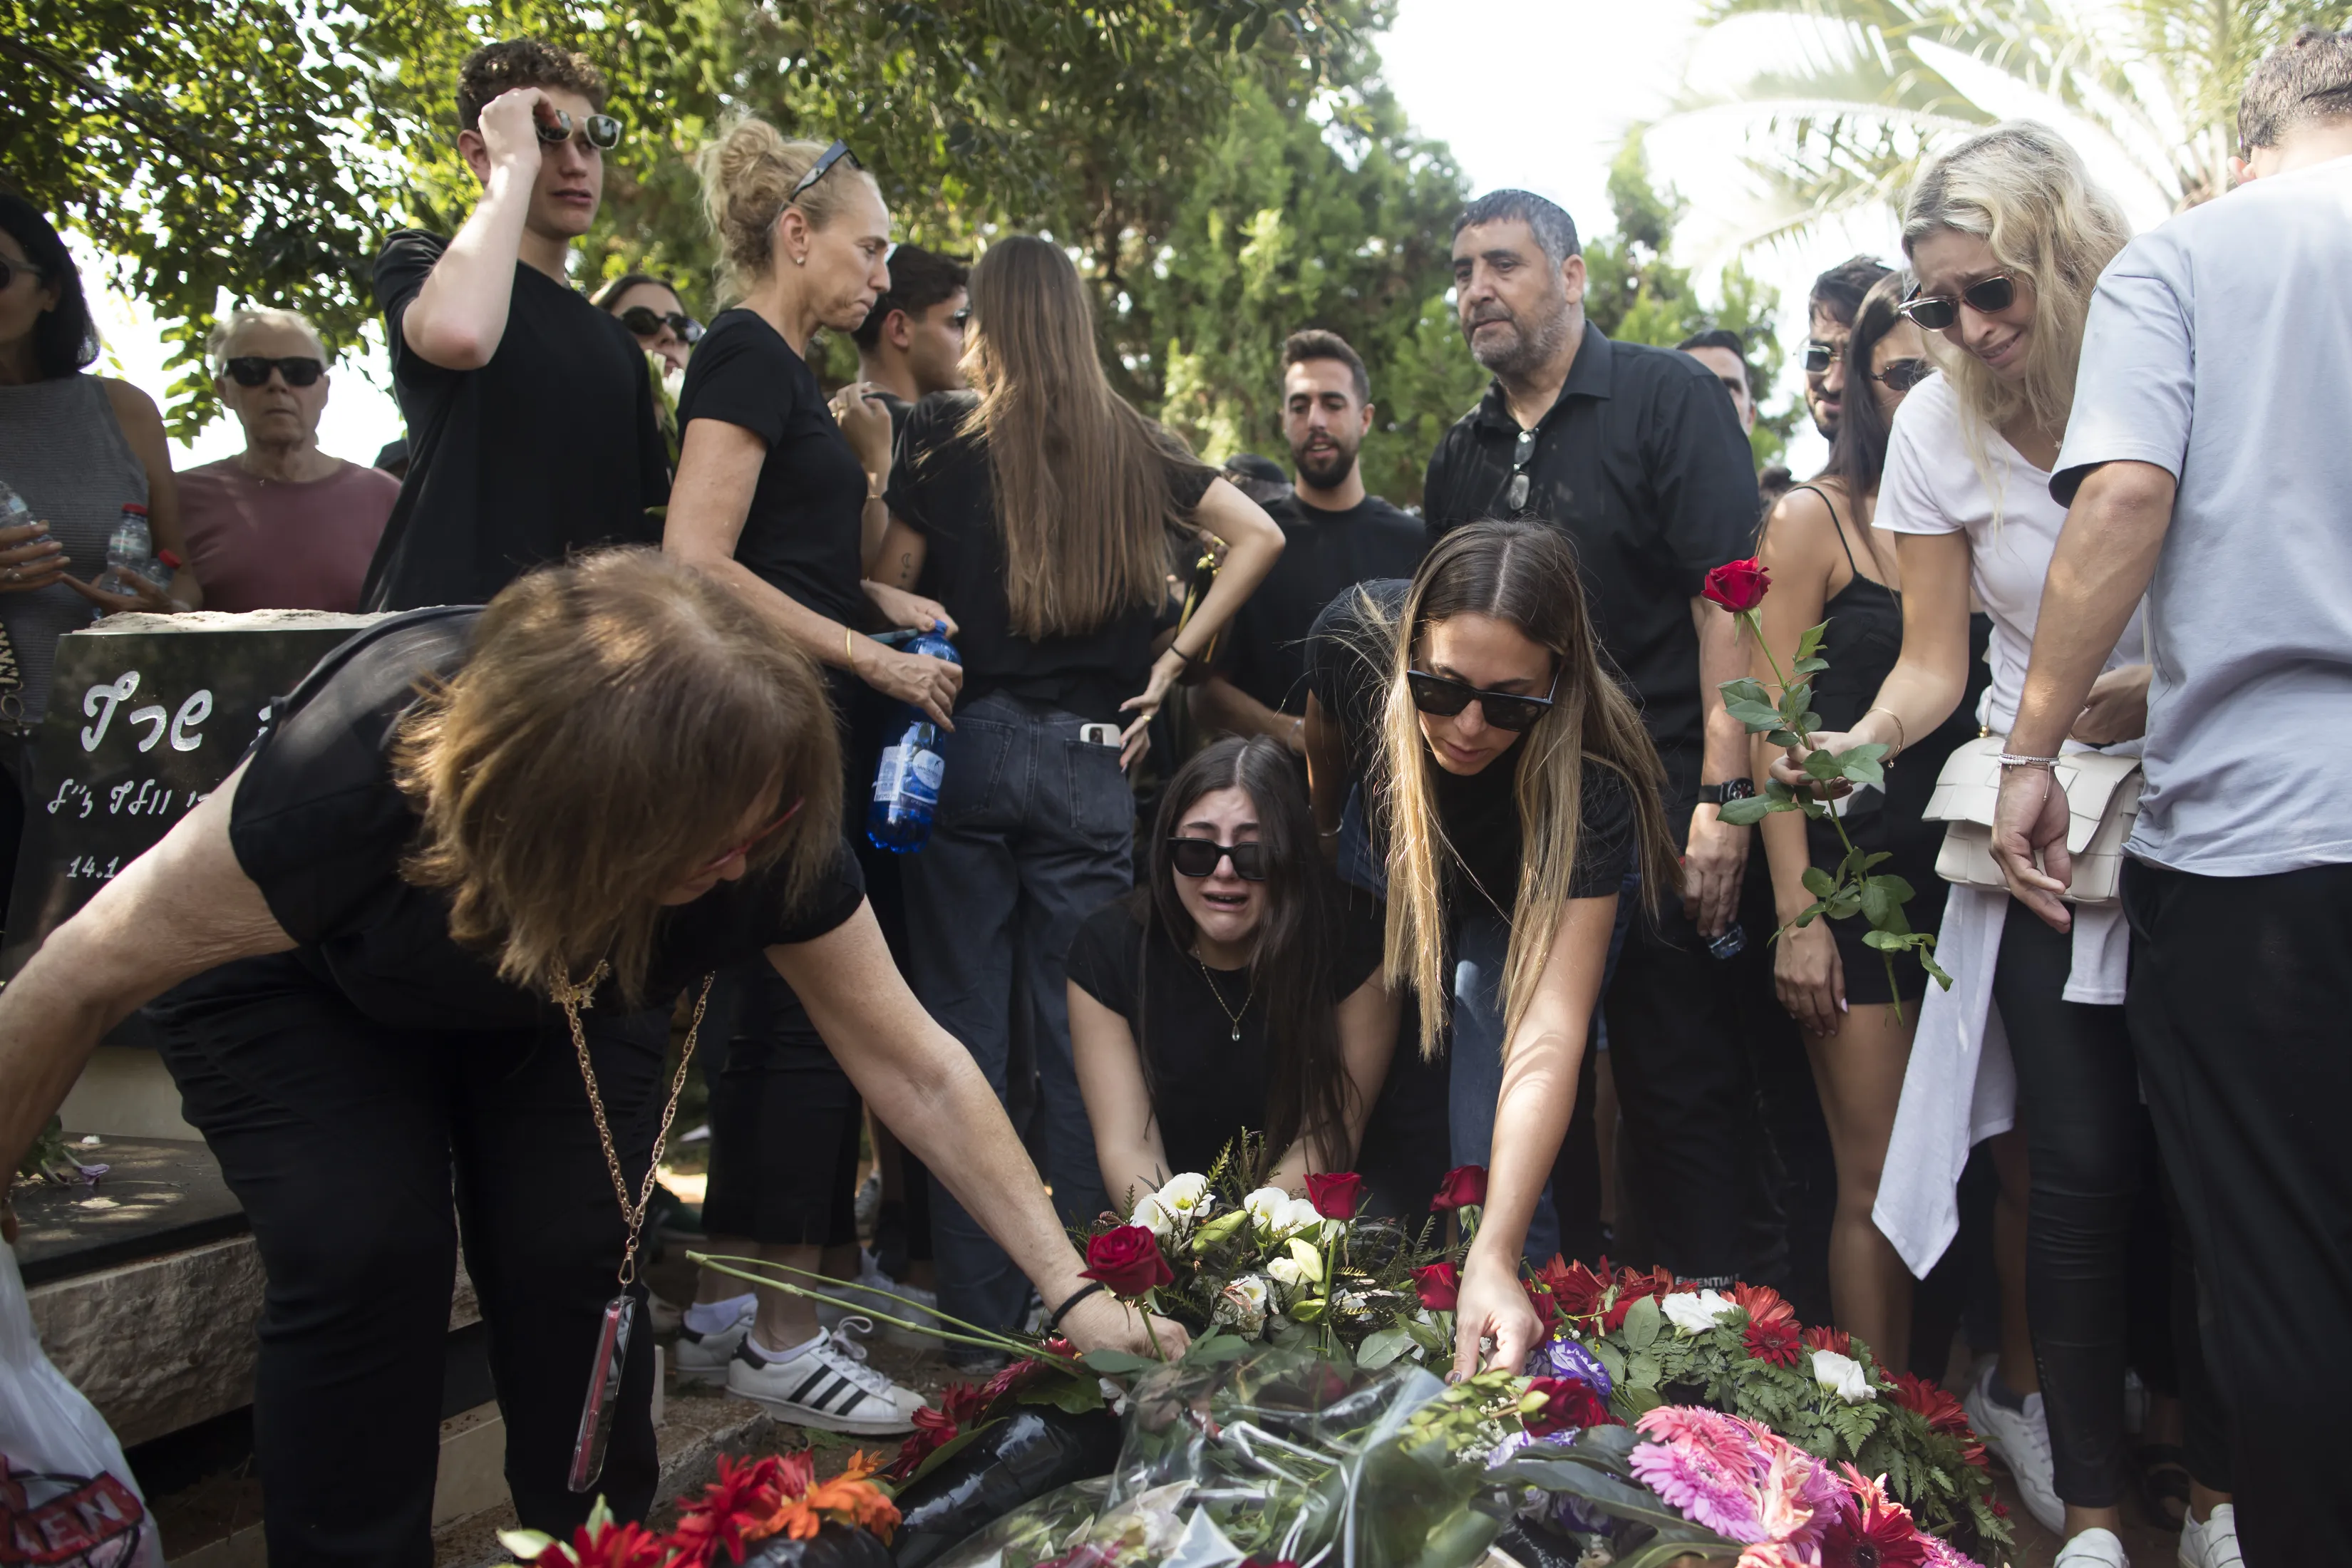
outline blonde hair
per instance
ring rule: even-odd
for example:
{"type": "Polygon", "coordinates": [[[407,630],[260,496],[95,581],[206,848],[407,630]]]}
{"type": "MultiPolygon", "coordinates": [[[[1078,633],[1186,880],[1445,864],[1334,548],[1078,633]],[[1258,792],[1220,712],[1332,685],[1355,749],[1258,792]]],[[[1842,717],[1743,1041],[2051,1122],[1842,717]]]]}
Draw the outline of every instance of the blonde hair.
{"type": "Polygon", "coordinates": [[[795,201],[790,198],[793,188],[824,155],[825,142],[788,139],[769,121],[747,114],[724,124],[718,140],[702,148],[697,159],[706,216],[721,252],[716,276],[722,299],[740,299],[773,270],[775,227],[788,205],[798,205],[814,229],[824,228],[847,207],[850,177],[873,183],[871,175],[842,159],[795,201]]]}
{"type": "Polygon", "coordinates": [[[322,363],[331,363],[333,358],[313,323],[304,314],[291,310],[239,306],[215,324],[206,340],[206,355],[215,375],[224,374],[236,340],[247,331],[257,327],[289,329],[304,334],[316,346],[322,363]]]}
{"type": "Polygon", "coordinates": [[[1996,498],[2004,489],[1990,466],[1985,434],[2023,418],[2053,437],[2063,437],[2071,409],[2088,305],[2100,274],[2131,236],[2118,204],[2092,182],[2079,153],[2055,132],[2035,122],[2010,120],[1973,135],[1930,163],[1906,203],[1902,237],[1906,257],[1935,231],[1948,229],[1984,238],[2003,270],[2030,283],[2036,300],[2022,377],[2011,384],[1937,332],[1924,332],[1929,353],[1958,394],[1969,455],[1996,498]]]}
{"type": "MultiPolygon", "coordinates": [[[[1467,877],[1437,814],[1433,760],[1405,679],[1429,626],[1462,614],[1505,620],[1554,656],[1558,673],[1550,707],[1520,739],[1514,798],[1523,836],[1524,863],[1513,908],[1503,983],[1507,1052],[1551,952],[1572,885],[1580,834],[1585,767],[1599,766],[1616,772],[1630,799],[1644,901],[1652,907],[1675,874],[1671,836],[1663,805],[1665,773],[1636,706],[1612,676],[1592,635],[1572,545],[1558,529],[1538,521],[1485,521],[1454,530],[1437,543],[1412,579],[1386,655],[1390,673],[1377,776],[1388,841],[1385,970],[1391,985],[1410,985],[1419,997],[1422,1053],[1432,1058],[1447,1028],[1446,872],[1467,877]]],[[[1359,605],[1374,625],[1382,619],[1364,595],[1359,605]]]]}
{"type": "Polygon", "coordinates": [[[409,883],[451,893],[450,936],[494,958],[501,979],[546,993],[608,961],[625,999],[640,1001],[665,909],[660,896],[720,853],[751,811],[797,813],[751,853],[755,870],[783,862],[783,905],[808,895],[832,860],[838,837],[840,765],[833,720],[814,667],[730,590],[653,550],[617,548],[529,573],[500,592],[481,614],[466,666],[428,688],[394,731],[393,776],[423,821],[401,873],[409,883]]]}
{"type": "Polygon", "coordinates": [[[971,318],[963,367],[981,395],[961,429],[987,445],[996,519],[1004,546],[1011,628],[1025,639],[1086,634],[1124,610],[1156,606],[1165,596],[1171,542],[1189,520],[1173,500],[1171,472],[1193,459],[1175,440],[1116,394],[1099,361],[1088,294],[1070,258],[1059,247],[1035,237],[1012,236],[992,243],[969,276],[971,318]]]}

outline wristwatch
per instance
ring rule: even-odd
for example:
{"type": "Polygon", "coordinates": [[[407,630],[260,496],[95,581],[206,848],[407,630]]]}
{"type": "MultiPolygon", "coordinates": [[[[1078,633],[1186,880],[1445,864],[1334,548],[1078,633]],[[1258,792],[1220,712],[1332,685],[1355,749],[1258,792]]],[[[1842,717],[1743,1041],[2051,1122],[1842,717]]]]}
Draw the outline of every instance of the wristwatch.
{"type": "Polygon", "coordinates": [[[1698,788],[1697,798],[1699,804],[1709,804],[1720,806],[1732,801],[1752,797],[1757,793],[1751,779],[1738,776],[1716,784],[1703,784],[1698,788]]]}

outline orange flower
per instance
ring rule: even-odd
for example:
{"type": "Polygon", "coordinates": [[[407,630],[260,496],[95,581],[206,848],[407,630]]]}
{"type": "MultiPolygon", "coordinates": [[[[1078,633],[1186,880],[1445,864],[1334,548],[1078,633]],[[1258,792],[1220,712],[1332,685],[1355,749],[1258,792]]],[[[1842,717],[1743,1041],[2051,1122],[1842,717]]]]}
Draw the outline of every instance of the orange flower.
{"type": "Polygon", "coordinates": [[[779,1508],[752,1535],[759,1540],[781,1532],[795,1540],[813,1539],[826,1521],[864,1529],[887,1542],[899,1522],[899,1512],[887,1496],[867,1479],[879,1469],[879,1458],[860,1450],[854,1453],[842,1475],[821,1482],[814,1481],[814,1458],[805,1453],[793,1458],[799,1462],[790,1473],[779,1508]]]}

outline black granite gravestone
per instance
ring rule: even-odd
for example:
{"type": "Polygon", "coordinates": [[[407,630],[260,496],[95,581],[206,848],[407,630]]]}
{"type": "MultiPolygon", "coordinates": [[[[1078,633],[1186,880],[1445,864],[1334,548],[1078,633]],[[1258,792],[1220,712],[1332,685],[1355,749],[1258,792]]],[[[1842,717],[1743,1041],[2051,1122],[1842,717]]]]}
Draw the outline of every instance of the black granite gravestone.
{"type": "Polygon", "coordinates": [[[267,703],[290,690],[319,659],[379,617],[298,611],[172,616],[121,615],[59,639],[48,709],[36,736],[26,789],[26,825],[0,950],[0,977],[14,976],[46,937],[223,782],[257,735],[267,703]]]}

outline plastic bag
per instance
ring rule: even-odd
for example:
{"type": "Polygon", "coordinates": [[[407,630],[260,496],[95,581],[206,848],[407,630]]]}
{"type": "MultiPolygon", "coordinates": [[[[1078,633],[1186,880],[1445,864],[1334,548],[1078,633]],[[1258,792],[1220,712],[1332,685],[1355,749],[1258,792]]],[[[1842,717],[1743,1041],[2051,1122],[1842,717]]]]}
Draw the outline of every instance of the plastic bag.
{"type": "Polygon", "coordinates": [[[59,1568],[164,1568],[159,1534],[114,1435],[89,1401],[51,1364],[38,1343],[14,1251],[0,1246],[0,1562],[37,1563],[59,1568]]]}
{"type": "Polygon", "coordinates": [[[1108,1477],[1097,1477],[1071,1483],[1037,1499],[993,1521],[937,1558],[937,1568],[1025,1568],[1058,1558],[1074,1545],[1096,1522],[1107,1505],[1110,1483],[1108,1477]]]}
{"type": "Polygon", "coordinates": [[[1113,1468],[1121,1449],[1118,1420],[1104,1410],[1074,1415],[1050,1406],[1024,1406],[981,1430],[971,1440],[900,1491],[896,1500],[902,1517],[892,1552],[899,1568],[922,1568],[950,1549],[1029,1503],[1080,1479],[1104,1476],[1113,1468]]]}
{"type": "Polygon", "coordinates": [[[752,1544],[742,1559],[741,1568],[891,1568],[892,1552],[877,1537],[865,1530],[825,1520],[814,1538],[797,1539],[782,1532],[752,1544]]]}

